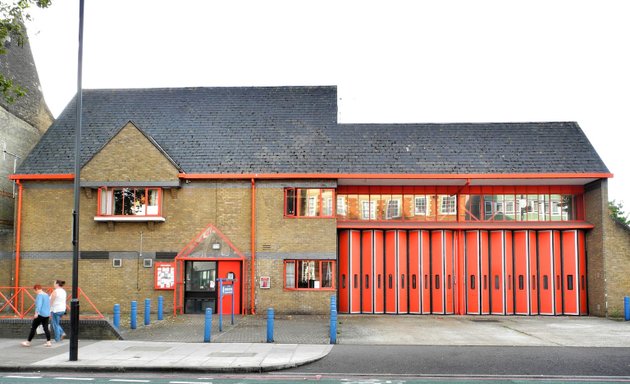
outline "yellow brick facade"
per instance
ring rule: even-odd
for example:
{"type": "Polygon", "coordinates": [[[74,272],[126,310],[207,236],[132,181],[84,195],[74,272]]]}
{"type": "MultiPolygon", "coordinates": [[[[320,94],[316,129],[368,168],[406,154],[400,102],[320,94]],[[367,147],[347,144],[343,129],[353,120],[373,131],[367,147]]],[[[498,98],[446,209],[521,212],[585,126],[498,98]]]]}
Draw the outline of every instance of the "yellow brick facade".
{"type": "MultiPolygon", "coordinates": [[[[154,269],[142,266],[143,258],[153,258],[156,252],[179,252],[205,228],[211,224],[221,231],[244,256],[244,276],[241,283],[245,293],[243,304],[246,311],[250,310],[251,207],[252,180],[189,180],[174,187],[172,183],[179,180],[177,168],[130,122],[83,167],[81,175],[82,183],[89,182],[91,186],[80,188],[80,248],[82,252],[95,251],[109,251],[109,260],[81,259],[79,263],[80,287],[99,310],[109,313],[117,302],[126,312],[132,299],[140,303],[147,297],[155,302],[160,294],[165,298],[165,311],[173,311],[173,290],[154,290],[154,269]],[[144,222],[96,221],[99,182],[114,187],[116,182],[169,182],[162,195],[162,215],[166,221],[153,223],[144,222]],[[113,268],[111,258],[122,258],[122,268],[113,268]]],[[[284,259],[312,255],[334,259],[336,254],[336,221],[332,219],[297,219],[284,217],[284,185],[272,182],[258,182],[256,186],[256,252],[262,256],[256,263],[256,279],[255,300],[257,308],[274,307],[278,313],[324,313],[334,291],[287,291],[282,288],[284,259]],[[262,290],[258,288],[259,276],[271,276],[272,289],[262,290]]],[[[20,286],[29,286],[37,282],[49,286],[54,279],[64,279],[70,286],[72,269],[71,216],[73,208],[73,181],[24,181],[21,238],[20,286]]],[[[88,302],[82,301],[82,310],[87,310],[88,302]]]]}

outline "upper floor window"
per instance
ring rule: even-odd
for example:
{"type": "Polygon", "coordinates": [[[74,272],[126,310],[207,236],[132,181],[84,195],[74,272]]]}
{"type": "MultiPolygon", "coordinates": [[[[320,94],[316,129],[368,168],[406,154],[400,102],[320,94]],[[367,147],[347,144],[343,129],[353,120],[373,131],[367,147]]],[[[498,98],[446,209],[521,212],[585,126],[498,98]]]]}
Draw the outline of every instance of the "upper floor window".
{"type": "Polygon", "coordinates": [[[159,216],[161,212],[162,189],[158,188],[115,188],[101,187],[98,193],[98,216],[159,216]]]}
{"type": "Polygon", "coordinates": [[[334,189],[306,188],[287,188],[285,191],[285,216],[290,217],[333,217],[334,213],[334,189]]]}

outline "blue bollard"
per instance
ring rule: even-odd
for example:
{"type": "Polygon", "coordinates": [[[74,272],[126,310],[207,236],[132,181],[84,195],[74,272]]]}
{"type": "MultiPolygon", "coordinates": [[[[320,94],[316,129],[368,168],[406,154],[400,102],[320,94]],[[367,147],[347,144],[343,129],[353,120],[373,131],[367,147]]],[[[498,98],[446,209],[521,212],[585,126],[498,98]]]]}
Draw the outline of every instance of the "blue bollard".
{"type": "Polygon", "coordinates": [[[130,323],[130,328],[132,329],[136,329],[137,327],[137,302],[135,301],[131,301],[130,323]]]}
{"type": "Polygon", "coordinates": [[[626,296],[625,298],[624,296],[624,305],[625,317],[625,321],[630,321],[630,296],[626,296]]]}
{"type": "Polygon", "coordinates": [[[158,311],[157,315],[157,319],[159,320],[163,320],[163,296],[159,296],[158,299],[158,304],[157,311],[158,311]]]}
{"type": "Polygon", "coordinates": [[[151,300],[147,298],[148,299],[145,299],[144,319],[144,324],[145,326],[150,325],[150,302],[151,300]]]}
{"type": "Polygon", "coordinates": [[[116,330],[119,330],[120,326],[120,306],[119,304],[115,304],[113,308],[113,325],[116,330]]]}
{"type": "Polygon", "coordinates": [[[273,342],[274,324],[274,312],[273,308],[268,308],[267,311],[267,343],[271,343],[273,342]]]}
{"type": "Polygon", "coordinates": [[[334,296],[331,296],[330,301],[330,306],[331,310],[336,309],[334,310],[338,309],[336,307],[336,296],[332,295],[334,296]]]}
{"type": "Polygon", "coordinates": [[[330,344],[336,344],[337,328],[337,313],[336,309],[332,309],[331,311],[330,318],[330,344]]]}
{"type": "Polygon", "coordinates": [[[212,315],[212,309],[210,308],[206,308],[205,314],[204,335],[204,342],[210,342],[211,340],[212,315]]]}

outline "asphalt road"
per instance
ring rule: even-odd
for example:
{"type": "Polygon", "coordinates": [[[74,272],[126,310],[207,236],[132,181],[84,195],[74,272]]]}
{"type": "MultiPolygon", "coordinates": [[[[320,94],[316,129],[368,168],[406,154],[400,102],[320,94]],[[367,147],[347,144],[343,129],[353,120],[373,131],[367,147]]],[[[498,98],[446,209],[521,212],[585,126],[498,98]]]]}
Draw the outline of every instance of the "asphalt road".
{"type": "Polygon", "coordinates": [[[319,361],[282,372],[296,374],[320,374],[331,375],[338,374],[385,375],[489,375],[574,376],[621,376],[630,377],[630,348],[542,347],[417,346],[336,345],[328,356],[319,361]]]}

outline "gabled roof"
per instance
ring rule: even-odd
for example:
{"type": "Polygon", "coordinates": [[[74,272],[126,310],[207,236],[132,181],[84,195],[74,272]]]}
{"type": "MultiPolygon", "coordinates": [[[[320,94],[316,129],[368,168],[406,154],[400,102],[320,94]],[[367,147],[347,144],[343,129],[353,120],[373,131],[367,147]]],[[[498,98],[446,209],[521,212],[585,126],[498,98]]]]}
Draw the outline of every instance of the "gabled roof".
{"type": "MultiPolygon", "coordinates": [[[[84,163],[130,120],[168,154],[184,173],[191,174],[419,174],[534,174],[538,173],[609,174],[608,170],[576,122],[520,123],[404,124],[337,124],[337,93],[335,87],[228,87],[212,88],[85,90],[83,96],[82,159],[84,163]]],[[[75,104],[73,100],[18,169],[17,174],[73,174],[74,155],[75,104]]]]}

